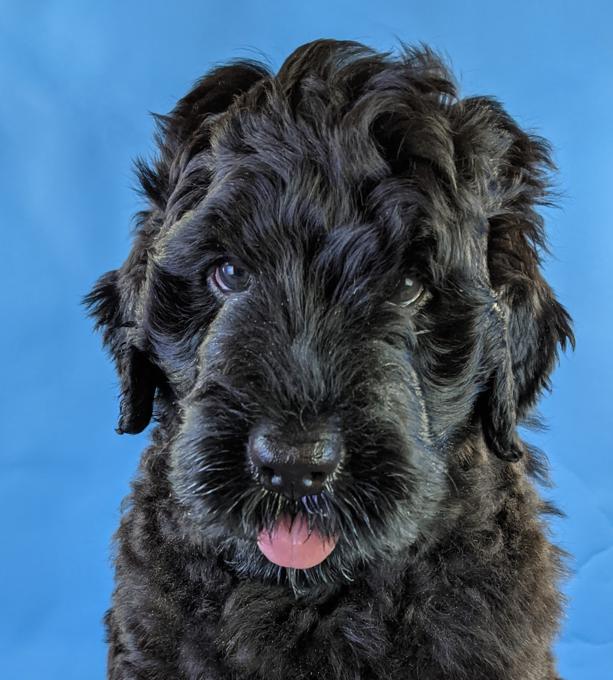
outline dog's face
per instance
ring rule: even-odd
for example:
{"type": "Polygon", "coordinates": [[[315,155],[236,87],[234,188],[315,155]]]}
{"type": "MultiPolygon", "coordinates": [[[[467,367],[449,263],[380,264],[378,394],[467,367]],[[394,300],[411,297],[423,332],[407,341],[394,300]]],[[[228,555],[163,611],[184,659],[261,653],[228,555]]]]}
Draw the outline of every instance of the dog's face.
{"type": "Polygon", "coordinates": [[[253,62],[222,67],[205,77],[160,124],[161,155],[153,167],[138,166],[152,206],[142,214],[132,253],[121,269],[103,276],[88,299],[117,362],[122,384],[121,432],[138,432],[149,423],[154,403],[168,439],[170,485],[194,540],[219,540],[237,571],[259,578],[277,578],[279,569],[295,581],[311,583],[349,578],[362,565],[411,547],[439,521],[448,492],[448,465],[468,441],[483,439],[494,456],[511,463],[523,455],[515,425],[535,402],[555,362],[557,346],[572,338],[568,317],[541,276],[537,248],[543,245],[542,222],[533,207],[544,199],[549,160],[545,143],[522,132],[493,100],[458,100],[447,72],[431,52],[407,52],[397,61],[352,43],[318,41],[295,51],[275,77],[253,62]],[[312,534],[304,543],[303,523],[312,534]]]}

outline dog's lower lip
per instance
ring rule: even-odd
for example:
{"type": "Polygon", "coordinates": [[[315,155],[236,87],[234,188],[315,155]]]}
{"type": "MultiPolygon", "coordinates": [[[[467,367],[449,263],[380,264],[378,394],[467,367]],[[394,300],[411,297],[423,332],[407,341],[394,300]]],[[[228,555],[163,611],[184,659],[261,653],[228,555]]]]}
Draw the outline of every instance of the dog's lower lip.
{"type": "Polygon", "coordinates": [[[292,522],[288,515],[283,515],[276,523],[271,532],[264,530],[259,533],[257,541],[258,547],[268,560],[279,566],[301,569],[307,569],[315,566],[325,560],[335,548],[338,538],[326,539],[315,529],[309,532],[305,519],[299,516],[292,522]]]}

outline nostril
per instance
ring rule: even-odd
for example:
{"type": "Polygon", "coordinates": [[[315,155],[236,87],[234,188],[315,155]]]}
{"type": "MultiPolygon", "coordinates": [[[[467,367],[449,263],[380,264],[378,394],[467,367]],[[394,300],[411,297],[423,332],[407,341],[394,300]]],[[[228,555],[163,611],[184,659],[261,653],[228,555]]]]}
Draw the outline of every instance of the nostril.
{"type": "Polygon", "coordinates": [[[264,465],[259,467],[259,473],[262,481],[266,484],[270,485],[275,488],[280,488],[283,484],[283,478],[272,468],[268,466],[264,465]]]}
{"type": "Polygon", "coordinates": [[[309,491],[315,493],[321,489],[329,475],[325,472],[319,471],[307,471],[306,473],[298,474],[295,480],[298,484],[298,488],[302,490],[302,492],[309,491]]]}
{"type": "Polygon", "coordinates": [[[260,470],[261,474],[268,478],[271,478],[274,474],[274,470],[270,467],[265,465],[260,467],[260,470]]]}
{"type": "Polygon", "coordinates": [[[301,484],[304,489],[309,489],[314,485],[315,481],[312,477],[313,476],[306,476],[301,479],[301,484]]]}

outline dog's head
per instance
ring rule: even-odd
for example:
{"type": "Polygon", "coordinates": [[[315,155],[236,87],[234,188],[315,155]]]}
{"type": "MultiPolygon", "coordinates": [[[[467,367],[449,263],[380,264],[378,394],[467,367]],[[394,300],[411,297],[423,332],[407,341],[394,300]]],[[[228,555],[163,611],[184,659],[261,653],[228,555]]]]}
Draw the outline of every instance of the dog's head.
{"type": "Polygon", "coordinates": [[[131,253],[122,267],[103,276],[86,299],[117,365],[122,387],[119,432],[141,432],[154,413],[168,435],[171,490],[195,534],[226,541],[238,569],[265,577],[277,575],[275,563],[303,568],[329,558],[304,574],[312,580],[349,576],[357,565],[413,544],[429,526],[447,492],[447,466],[468,439],[484,440],[494,461],[517,462],[524,450],[515,430],[546,386],[560,347],[573,340],[569,317],[540,273],[540,252],[545,248],[543,222],[536,208],[547,200],[548,172],[553,168],[546,142],[521,130],[494,99],[479,97],[460,100],[448,71],[431,51],[404,48],[400,57],[377,53],[356,43],[319,40],[295,50],[275,76],[255,61],[237,61],[211,71],[167,116],[158,117],[160,154],[154,164],[137,163],[149,207],[140,215],[131,253]],[[310,551],[285,554],[292,539],[301,541],[301,517],[313,531],[310,551]],[[288,519],[299,519],[290,533],[288,519]]]}

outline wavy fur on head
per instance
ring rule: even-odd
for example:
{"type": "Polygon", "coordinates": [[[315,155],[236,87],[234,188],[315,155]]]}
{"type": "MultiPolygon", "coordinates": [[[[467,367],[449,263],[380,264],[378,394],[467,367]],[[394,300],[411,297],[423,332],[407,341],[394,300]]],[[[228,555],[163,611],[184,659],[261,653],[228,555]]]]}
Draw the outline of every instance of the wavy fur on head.
{"type": "Polygon", "coordinates": [[[148,206],[139,216],[132,249],[124,265],[102,277],[85,300],[116,363],[121,385],[120,433],[137,433],[156,421],[117,534],[116,587],[107,619],[110,679],[267,679],[551,680],[556,677],[551,648],[561,614],[561,552],[548,542],[544,515],[554,510],[538,497],[533,480],[546,478],[544,458],[518,437],[517,425],[528,420],[556,362],[559,348],[574,342],[569,317],[542,276],[540,255],[545,249],[544,225],[537,208],[548,201],[548,179],[553,167],[547,142],[523,131],[492,97],[460,98],[448,69],[430,49],[403,46],[397,57],[348,41],[319,40],[298,48],[275,75],[258,62],[239,60],[213,69],[165,116],[157,116],[159,154],[153,163],[136,163],[148,206]],[[323,419],[335,419],[344,439],[345,456],[338,474],[316,495],[293,501],[262,489],[247,466],[246,445],[251,430],[264,419],[286,434],[308,431],[323,419]],[[309,570],[288,569],[269,563],[256,546],[257,534],[282,514],[303,515],[321,534],[341,536],[333,553],[321,564],[309,570]],[[231,258],[251,276],[246,290],[225,296],[213,283],[212,271],[231,258]],[[408,277],[423,291],[411,305],[401,298],[408,277]]]}

